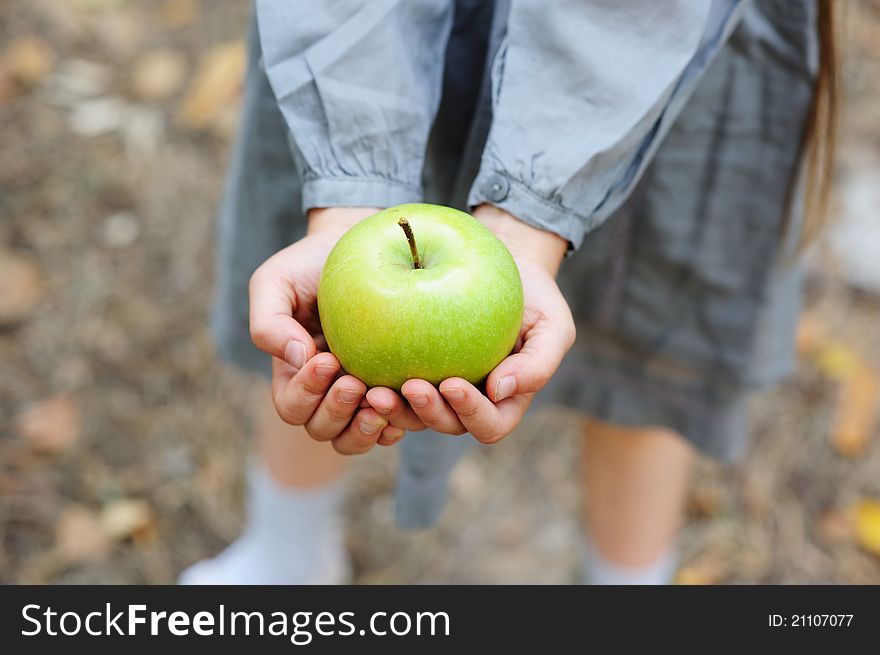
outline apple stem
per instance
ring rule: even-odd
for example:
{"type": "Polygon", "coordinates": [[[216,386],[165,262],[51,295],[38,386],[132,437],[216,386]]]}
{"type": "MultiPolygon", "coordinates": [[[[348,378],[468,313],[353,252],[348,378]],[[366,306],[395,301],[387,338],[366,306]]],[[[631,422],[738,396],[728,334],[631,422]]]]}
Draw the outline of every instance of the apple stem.
{"type": "Polygon", "coordinates": [[[406,218],[401,217],[398,222],[405,234],[409,244],[413,265],[413,269],[422,269],[423,267],[417,248],[412,228],[406,218]]]}

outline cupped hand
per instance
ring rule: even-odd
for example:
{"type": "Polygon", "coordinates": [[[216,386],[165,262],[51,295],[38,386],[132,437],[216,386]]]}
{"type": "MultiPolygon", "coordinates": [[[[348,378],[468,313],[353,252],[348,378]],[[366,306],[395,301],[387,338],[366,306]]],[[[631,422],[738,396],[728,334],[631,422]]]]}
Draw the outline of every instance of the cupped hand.
{"type": "Polygon", "coordinates": [[[317,287],[324,262],[338,239],[351,225],[379,210],[371,208],[335,208],[310,211],[309,232],[307,236],[274,255],[256,270],[250,281],[250,333],[255,345],[273,357],[272,396],[278,415],[287,423],[304,426],[310,436],[318,441],[330,441],[337,451],[344,454],[362,454],[377,444],[390,445],[400,440],[407,430],[423,430],[424,426],[410,407],[393,390],[381,388],[368,389],[361,381],[349,375],[343,375],[338,360],[326,348],[317,314],[317,287]]]}
{"type": "Polygon", "coordinates": [[[425,426],[446,434],[470,433],[482,443],[495,443],[511,433],[520,422],[536,393],[545,386],[574,342],[575,328],[570,310],[555,281],[555,276],[568,244],[558,236],[534,228],[493,206],[480,206],[475,213],[507,246],[519,268],[524,290],[524,310],[523,323],[514,353],[502,361],[487,377],[485,395],[472,384],[461,378],[450,378],[441,382],[438,389],[425,380],[408,380],[401,389],[415,414],[425,426]]]}

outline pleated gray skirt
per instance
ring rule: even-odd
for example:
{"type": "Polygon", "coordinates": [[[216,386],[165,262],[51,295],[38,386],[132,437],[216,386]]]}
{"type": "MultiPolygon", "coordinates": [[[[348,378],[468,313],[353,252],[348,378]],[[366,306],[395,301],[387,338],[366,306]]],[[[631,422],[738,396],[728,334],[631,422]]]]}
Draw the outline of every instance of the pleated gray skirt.
{"type": "MultiPolygon", "coordinates": [[[[816,47],[813,27],[787,11],[785,2],[762,2],[752,8],[708,70],[628,202],[564,262],[559,281],[578,323],[578,341],[537,403],[561,403],[602,420],[628,425],[664,426],[680,433],[706,454],[729,461],[742,450],[748,430],[745,399],[750,391],[777,382],[793,369],[793,335],[800,306],[801,269],[789,254],[799,226],[797,194],[790,193],[799,169],[802,133],[812,94],[811,69],[816,47]]],[[[258,38],[252,32],[242,120],[232,155],[218,229],[217,292],[214,323],[217,346],[222,357],[250,370],[269,374],[269,358],[255,349],[249,338],[247,285],[251,273],[268,257],[304,234],[298,177],[289,149],[287,130],[261,66],[258,38]]],[[[456,99],[479,95],[478,67],[457,65],[454,57],[483,56],[492,39],[473,39],[473,16],[465,31],[453,30],[442,105],[429,149],[425,175],[427,201],[462,206],[461,171],[476,170],[480,154],[462,147],[470,130],[487,129],[491,117],[478,105],[465,125],[456,99]]]]}

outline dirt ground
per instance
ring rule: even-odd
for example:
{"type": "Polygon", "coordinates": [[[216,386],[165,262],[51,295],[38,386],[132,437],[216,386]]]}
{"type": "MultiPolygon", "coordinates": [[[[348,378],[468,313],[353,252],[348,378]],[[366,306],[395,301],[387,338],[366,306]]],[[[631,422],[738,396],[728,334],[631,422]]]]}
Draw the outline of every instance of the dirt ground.
{"type": "MultiPolygon", "coordinates": [[[[224,547],[242,527],[243,469],[257,384],[216,361],[208,329],[213,279],[214,221],[228,147],[234,130],[248,3],[238,0],[0,0],[0,553],[0,583],[170,583],[183,567],[224,547]]],[[[753,440],[744,461],[731,467],[701,461],[690,494],[679,583],[880,583],[880,451],[876,406],[880,365],[880,293],[853,282],[827,240],[813,253],[798,372],[790,382],[754,400],[753,440]]],[[[393,528],[390,499],[397,453],[384,448],[354,462],[346,510],[356,581],[366,583],[562,583],[576,580],[578,568],[578,417],[546,409],[529,417],[515,435],[496,447],[476,449],[453,475],[451,503],[436,528],[412,535],[393,528]]],[[[872,192],[880,177],[880,3],[865,1],[848,4],[846,95],[837,212],[855,211],[846,196],[872,192]]]]}

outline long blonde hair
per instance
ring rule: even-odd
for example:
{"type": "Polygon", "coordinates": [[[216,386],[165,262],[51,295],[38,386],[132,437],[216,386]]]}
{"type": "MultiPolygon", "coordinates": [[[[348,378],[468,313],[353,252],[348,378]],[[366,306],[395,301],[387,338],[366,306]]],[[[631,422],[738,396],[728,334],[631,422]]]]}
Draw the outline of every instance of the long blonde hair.
{"type": "Polygon", "coordinates": [[[832,0],[817,0],[817,29],[820,53],[818,73],[815,81],[814,92],[804,131],[803,148],[805,160],[804,211],[800,242],[802,247],[813,241],[825,225],[828,219],[837,144],[837,122],[840,92],[839,85],[839,57],[836,35],[837,22],[832,0]]]}

